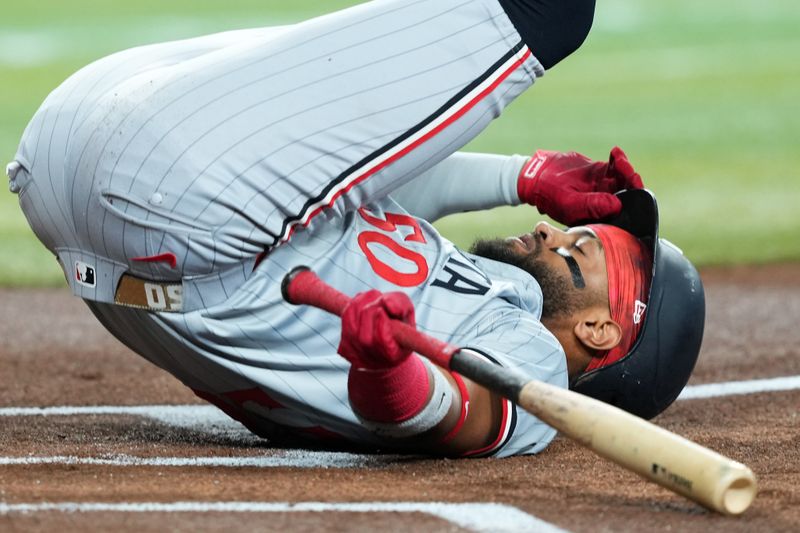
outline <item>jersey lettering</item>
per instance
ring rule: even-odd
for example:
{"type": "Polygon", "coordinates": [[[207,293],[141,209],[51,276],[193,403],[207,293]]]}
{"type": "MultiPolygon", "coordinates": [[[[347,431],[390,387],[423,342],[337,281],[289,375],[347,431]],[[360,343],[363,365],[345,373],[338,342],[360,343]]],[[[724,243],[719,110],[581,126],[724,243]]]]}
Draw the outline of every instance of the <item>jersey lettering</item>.
{"type": "Polygon", "coordinates": [[[450,256],[443,268],[443,271],[450,275],[447,279],[436,278],[430,285],[440,287],[461,294],[478,295],[482,296],[489,291],[491,283],[487,277],[479,270],[468,262],[461,262],[450,256]],[[481,280],[471,278],[467,276],[470,275],[474,278],[478,276],[481,280]]]}
{"type": "Polygon", "coordinates": [[[386,232],[392,232],[396,231],[398,226],[407,226],[412,228],[412,233],[404,237],[404,241],[426,243],[425,239],[418,221],[413,217],[404,214],[390,213],[388,212],[384,213],[385,220],[372,216],[366,209],[362,208],[358,212],[363,219],[372,225],[386,232]]]}
{"type": "Polygon", "coordinates": [[[145,283],[144,286],[145,294],[147,303],[149,308],[160,310],[166,309],[166,297],[163,293],[161,286],[149,283],[145,283]]]}
{"type": "MultiPolygon", "coordinates": [[[[386,234],[375,231],[363,231],[358,236],[358,243],[374,272],[382,278],[396,285],[404,287],[410,287],[422,284],[428,278],[429,268],[426,260],[423,255],[402,245],[386,234]],[[399,258],[414,264],[414,272],[401,272],[376,256],[370,245],[377,245],[386,248],[399,258]]],[[[385,220],[375,217],[363,208],[358,211],[361,217],[371,225],[383,231],[393,233],[397,231],[399,226],[409,226],[413,231],[403,238],[403,242],[412,242],[427,243],[418,221],[414,218],[408,215],[392,213],[385,213],[385,220]]]]}
{"type": "Polygon", "coordinates": [[[172,286],[164,287],[158,284],[144,282],[144,289],[147,305],[150,309],[157,310],[166,310],[179,311],[182,307],[182,291],[180,286],[172,286]]]}

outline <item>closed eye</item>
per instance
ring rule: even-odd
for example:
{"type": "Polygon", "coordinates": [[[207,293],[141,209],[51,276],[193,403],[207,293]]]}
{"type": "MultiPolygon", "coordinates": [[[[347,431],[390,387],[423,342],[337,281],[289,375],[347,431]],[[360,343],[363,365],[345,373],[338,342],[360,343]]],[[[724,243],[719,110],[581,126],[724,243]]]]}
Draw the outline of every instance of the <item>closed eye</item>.
{"type": "Polygon", "coordinates": [[[587,242],[591,242],[594,238],[590,235],[586,235],[576,240],[573,246],[580,254],[586,256],[586,252],[583,247],[587,242]]]}

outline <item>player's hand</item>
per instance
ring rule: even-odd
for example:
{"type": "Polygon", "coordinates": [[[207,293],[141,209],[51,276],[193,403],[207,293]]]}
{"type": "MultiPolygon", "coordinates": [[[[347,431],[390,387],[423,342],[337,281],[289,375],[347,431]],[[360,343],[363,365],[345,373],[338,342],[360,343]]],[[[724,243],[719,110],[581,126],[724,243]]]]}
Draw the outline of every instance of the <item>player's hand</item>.
{"type": "Polygon", "coordinates": [[[347,305],[342,315],[342,333],[338,352],[356,368],[379,369],[394,367],[410,356],[412,352],[399,346],[391,333],[390,319],[397,319],[415,327],[415,317],[413,304],[408,296],[401,292],[380,293],[377,289],[357,294],[347,305]]]}
{"type": "Polygon", "coordinates": [[[525,165],[518,178],[517,187],[520,200],[537,207],[539,211],[559,222],[571,226],[582,222],[599,220],[618,215],[621,209],[621,202],[612,193],[626,189],[642,189],[643,185],[640,175],[636,173],[623,150],[615,146],[611,151],[609,162],[594,161],[576,152],[537,151],[525,165]]]}

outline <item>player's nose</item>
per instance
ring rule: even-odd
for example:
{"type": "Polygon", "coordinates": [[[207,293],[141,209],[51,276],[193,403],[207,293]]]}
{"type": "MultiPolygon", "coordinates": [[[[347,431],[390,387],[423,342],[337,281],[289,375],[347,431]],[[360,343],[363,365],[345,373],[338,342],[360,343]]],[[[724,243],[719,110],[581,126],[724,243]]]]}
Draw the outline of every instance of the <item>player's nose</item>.
{"type": "Polygon", "coordinates": [[[548,247],[555,247],[560,246],[563,239],[566,233],[554,227],[547,222],[541,221],[534,226],[534,231],[540,238],[543,243],[548,247]]]}

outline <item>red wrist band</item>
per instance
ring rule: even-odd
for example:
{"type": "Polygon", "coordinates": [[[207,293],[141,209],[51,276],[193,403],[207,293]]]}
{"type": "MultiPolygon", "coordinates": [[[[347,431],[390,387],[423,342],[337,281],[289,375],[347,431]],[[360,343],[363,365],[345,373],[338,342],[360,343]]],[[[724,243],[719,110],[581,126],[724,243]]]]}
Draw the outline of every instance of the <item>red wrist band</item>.
{"type": "Polygon", "coordinates": [[[348,378],[348,392],[351,405],[360,416],[370,421],[382,423],[397,423],[407,420],[422,411],[428,402],[430,390],[430,382],[427,368],[419,356],[414,353],[398,365],[390,368],[374,370],[351,367],[348,378]]]}

